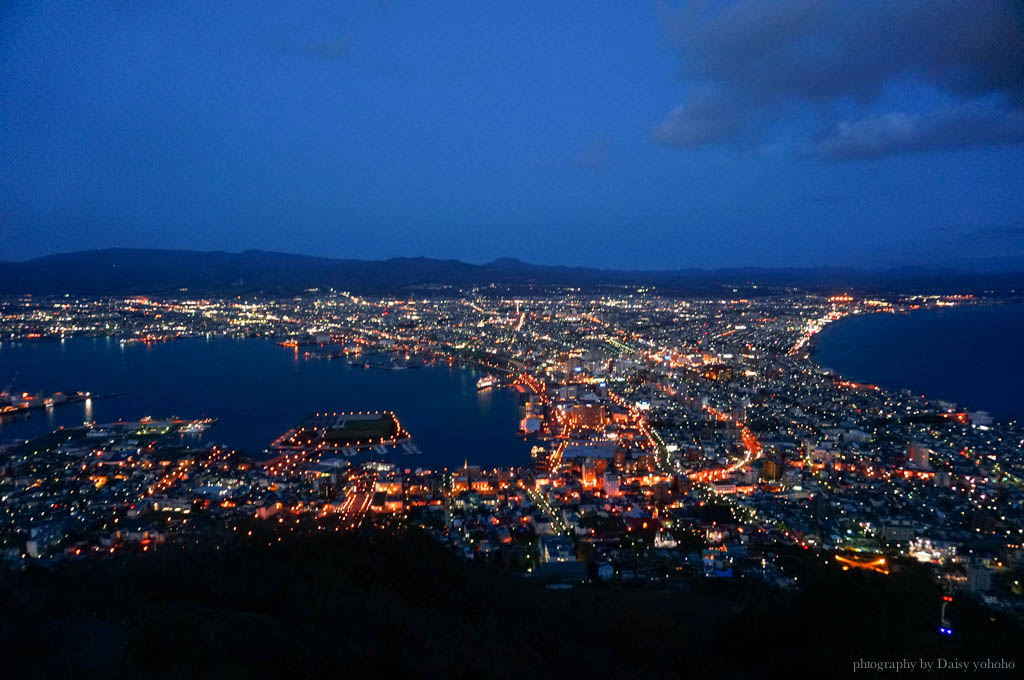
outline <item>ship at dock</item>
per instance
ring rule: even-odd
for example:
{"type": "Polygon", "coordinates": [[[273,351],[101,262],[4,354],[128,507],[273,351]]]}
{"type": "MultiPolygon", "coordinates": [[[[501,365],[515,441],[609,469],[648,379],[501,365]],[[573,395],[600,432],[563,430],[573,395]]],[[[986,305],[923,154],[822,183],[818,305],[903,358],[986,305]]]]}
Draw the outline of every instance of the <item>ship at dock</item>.
{"type": "Polygon", "coordinates": [[[105,395],[94,395],[89,392],[82,391],[68,392],[56,392],[51,395],[47,396],[25,392],[17,393],[11,393],[5,390],[0,392],[0,417],[20,415],[28,413],[36,409],[49,409],[58,406],[86,401],[95,398],[99,398],[105,395]]]}
{"type": "Polygon", "coordinates": [[[484,390],[498,385],[498,379],[491,375],[488,375],[481,378],[477,381],[477,390],[484,390]]]}

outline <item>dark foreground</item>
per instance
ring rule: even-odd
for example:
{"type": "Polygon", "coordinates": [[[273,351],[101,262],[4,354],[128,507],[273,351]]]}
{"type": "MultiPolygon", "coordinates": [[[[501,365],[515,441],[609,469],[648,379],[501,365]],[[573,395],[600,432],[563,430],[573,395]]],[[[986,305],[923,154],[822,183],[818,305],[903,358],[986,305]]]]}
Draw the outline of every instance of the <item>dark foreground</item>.
{"type": "MultiPolygon", "coordinates": [[[[206,541],[189,548],[164,546],[157,553],[58,566],[52,571],[32,570],[0,580],[0,628],[6,677],[192,678],[311,677],[577,678],[746,677],[824,677],[852,672],[854,660],[1003,659],[1019,662],[1020,629],[964,602],[957,607],[957,633],[952,639],[937,635],[939,592],[911,566],[889,576],[807,569],[801,592],[781,592],[739,582],[683,592],[600,585],[555,592],[484,566],[463,563],[422,534],[302,534],[256,524],[221,537],[219,549],[206,541]]],[[[963,672],[932,672],[927,677],[963,676],[963,672]]],[[[983,671],[983,677],[1000,677],[999,671],[983,671]]],[[[865,677],[885,676],[878,672],[860,672],[865,677]]]]}

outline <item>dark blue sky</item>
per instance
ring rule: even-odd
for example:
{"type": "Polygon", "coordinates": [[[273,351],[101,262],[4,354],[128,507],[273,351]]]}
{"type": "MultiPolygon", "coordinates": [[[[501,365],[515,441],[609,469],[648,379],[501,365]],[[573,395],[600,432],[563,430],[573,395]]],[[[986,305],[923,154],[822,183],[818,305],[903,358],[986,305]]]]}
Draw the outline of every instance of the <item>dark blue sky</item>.
{"type": "Polygon", "coordinates": [[[646,268],[852,264],[861,266],[959,262],[1024,261],[1024,21],[1021,2],[976,0],[742,0],[738,2],[350,2],[32,2],[0,3],[0,259],[24,259],[53,252],[112,246],[240,250],[251,248],[361,258],[418,255],[482,262],[507,255],[534,262],[646,268]]]}

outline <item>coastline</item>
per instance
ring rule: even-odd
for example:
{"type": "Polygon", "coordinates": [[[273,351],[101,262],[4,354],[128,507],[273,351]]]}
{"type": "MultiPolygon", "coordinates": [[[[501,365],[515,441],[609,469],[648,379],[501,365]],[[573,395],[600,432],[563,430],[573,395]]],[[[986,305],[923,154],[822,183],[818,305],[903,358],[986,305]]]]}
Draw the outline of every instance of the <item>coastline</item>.
{"type": "MultiPolygon", "coordinates": [[[[824,337],[826,332],[847,329],[853,320],[878,319],[880,314],[889,314],[919,321],[929,316],[941,327],[945,313],[974,313],[1015,308],[1024,314],[1024,300],[1015,298],[994,300],[943,308],[934,307],[886,312],[882,311],[848,315],[829,324],[809,340],[806,348],[807,356],[820,370],[829,372],[841,378],[874,384],[889,392],[909,390],[931,401],[955,402],[960,410],[989,412],[998,420],[1006,422],[1024,419],[1024,406],[1019,398],[1008,400],[998,393],[1005,383],[1004,376],[992,378],[982,391],[977,384],[966,384],[964,375],[975,378],[986,371],[949,371],[950,362],[935,355],[931,361],[897,361],[896,357],[920,357],[935,353],[937,349],[949,351],[949,345],[972,345],[975,356],[964,350],[965,361],[972,357],[975,361],[1000,355],[1005,349],[1000,347],[973,348],[973,343],[948,341],[945,345],[935,344],[922,347],[921,351],[911,351],[899,343],[887,342],[884,347],[872,347],[870,342],[879,342],[879,335],[891,338],[896,336],[875,333],[869,338],[840,338],[840,351],[854,357],[853,361],[869,361],[864,357],[875,355],[884,361],[875,367],[865,364],[858,367],[845,362],[822,358],[831,337],[824,337]],[[941,376],[941,386],[933,380],[941,376]],[[885,367],[886,361],[897,368],[885,367]],[[859,345],[855,350],[851,343],[859,345]]],[[[998,334],[980,330],[969,334],[970,340],[981,342],[997,342],[998,334]]],[[[931,339],[949,337],[940,329],[931,329],[925,334],[922,327],[908,327],[913,332],[931,339]]],[[[962,329],[966,324],[957,324],[962,329]]]]}
{"type": "Polygon", "coordinates": [[[416,464],[453,467],[464,462],[465,454],[448,455],[455,450],[472,452],[470,458],[484,467],[530,460],[528,447],[518,434],[517,394],[504,390],[477,391],[476,382],[481,370],[468,364],[440,362],[414,370],[373,370],[337,361],[323,362],[298,358],[266,339],[220,337],[187,339],[177,342],[125,348],[111,337],[81,336],[62,343],[5,344],[0,350],[0,361],[6,366],[19,366],[18,385],[28,387],[46,386],[61,377],[96,393],[131,393],[90,403],[88,412],[83,401],[48,413],[38,412],[30,421],[6,420],[0,428],[0,441],[25,439],[58,426],[75,426],[86,420],[136,419],[145,416],[218,417],[218,426],[206,436],[211,440],[256,455],[288,429],[319,410],[392,409],[399,415],[424,455],[416,464]],[[415,399],[420,392],[435,396],[429,400],[415,399]],[[483,449],[477,443],[486,439],[494,444],[483,449]]]}

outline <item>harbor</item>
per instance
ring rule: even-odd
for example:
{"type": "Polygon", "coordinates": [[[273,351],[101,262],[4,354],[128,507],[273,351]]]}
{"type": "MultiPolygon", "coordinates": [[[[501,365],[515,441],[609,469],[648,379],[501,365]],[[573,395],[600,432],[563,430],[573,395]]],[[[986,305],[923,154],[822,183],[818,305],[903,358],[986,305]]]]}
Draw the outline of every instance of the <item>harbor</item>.
{"type": "MultiPolygon", "coordinates": [[[[115,338],[72,338],[63,343],[5,344],[0,349],[0,366],[20,366],[17,382],[21,388],[41,386],[88,386],[94,399],[7,419],[0,423],[0,441],[22,441],[60,427],[79,427],[84,421],[109,422],[120,418],[135,421],[147,415],[174,414],[186,419],[217,417],[217,425],[202,436],[206,439],[258,456],[278,437],[314,412],[393,410],[414,438],[412,456],[400,446],[395,453],[418,465],[441,468],[461,465],[466,454],[485,465],[518,464],[530,461],[530,446],[518,435],[520,398],[513,389],[477,389],[477,380],[495,370],[470,367],[438,357],[407,370],[367,369],[342,360],[314,361],[279,346],[277,341],[191,338],[149,346],[135,345],[122,348],[115,338]],[[124,396],[96,399],[97,394],[124,396]]],[[[14,378],[11,373],[0,375],[2,387],[14,378]]]]}
{"type": "Polygon", "coordinates": [[[292,463],[297,461],[320,462],[325,455],[338,455],[348,458],[361,454],[374,454],[380,456],[398,453],[408,455],[417,455],[421,453],[412,441],[410,433],[405,430],[393,411],[360,411],[356,412],[316,413],[281,435],[267,449],[272,456],[264,465],[274,465],[283,462],[292,463]]]}
{"type": "Polygon", "coordinates": [[[125,393],[101,394],[95,394],[85,391],[77,391],[68,393],[56,392],[48,396],[36,395],[26,392],[12,394],[11,392],[0,392],[0,419],[9,419],[27,415],[36,410],[51,409],[59,406],[85,402],[127,394],[125,393]]]}

